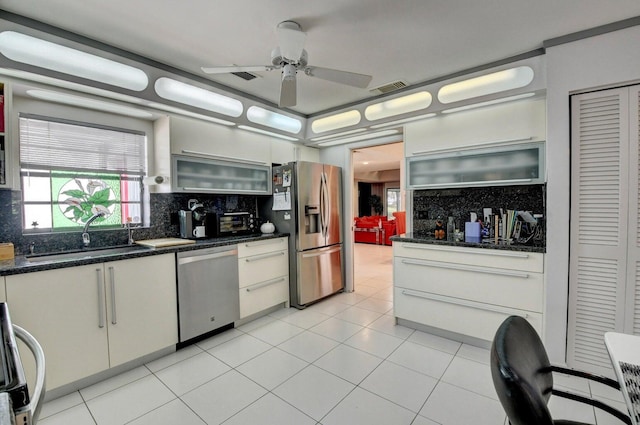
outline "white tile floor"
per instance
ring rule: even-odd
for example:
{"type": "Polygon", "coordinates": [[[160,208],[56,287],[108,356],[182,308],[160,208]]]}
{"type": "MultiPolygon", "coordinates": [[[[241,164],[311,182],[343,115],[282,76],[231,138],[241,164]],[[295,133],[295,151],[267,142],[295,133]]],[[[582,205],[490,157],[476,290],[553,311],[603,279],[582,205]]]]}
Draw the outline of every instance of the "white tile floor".
{"type": "MultiPolygon", "coordinates": [[[[392,289],[391,247],[355,244],[356,292],[337,295],[304,310],[284,309],[125,373],[45,404],[39,425],[204,425],[224,424],[229,425],[403,425],[459,425],[471,423],[479,425],[503,425],[506,419],[493,388],[488,363],[488,351],[418,331],[395,325],[392,309],[392,289]]],[[[556,416],[597,423],[593,410],[569,401],[552,399],[550,405],[556,416]]],[[[573,379],[560,377],[562,385],[605,397],[617,397],[603,389],[578,386],[573,379]]],[[[598,424],[616,423],[607,415],[597,415],[598,424]]],[[[618,399],[612,403],[624,409],[624,404],[618,399]]]]}

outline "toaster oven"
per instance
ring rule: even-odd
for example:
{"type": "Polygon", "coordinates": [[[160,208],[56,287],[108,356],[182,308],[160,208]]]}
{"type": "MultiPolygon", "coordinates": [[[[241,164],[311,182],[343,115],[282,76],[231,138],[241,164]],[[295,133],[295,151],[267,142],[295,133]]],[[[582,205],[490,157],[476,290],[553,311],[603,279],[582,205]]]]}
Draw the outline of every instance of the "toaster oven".
{"type": "Polygon", "coordinates": [[[218,214],[217,219],[217,236],[220,237],[249,234],[256,232],[256,222],[253,214],[246,212],[228,212],[224,213],[218,214]]]}

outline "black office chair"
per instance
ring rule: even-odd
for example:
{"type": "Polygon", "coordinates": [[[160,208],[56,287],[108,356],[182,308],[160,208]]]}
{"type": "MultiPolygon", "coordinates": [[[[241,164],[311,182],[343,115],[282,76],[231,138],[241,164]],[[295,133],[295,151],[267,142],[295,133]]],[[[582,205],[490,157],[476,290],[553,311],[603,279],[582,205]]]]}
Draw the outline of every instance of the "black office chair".
{"type": "Polygon", "coordinates": [[[616,409],[600,401],[553,388],[553,379],[552,372],[558,372],[591,380],[604,384],[619,390],[619,383],[609,378],[593,375],[588,373],[551,365],[541,340],[534,328],[523,318],[517,316],[510,316],[501,325],[497,331],[491,347],[491,371],[495,389],[511,425],[587,425],[579,422],[564,420],[553,420],[547,405],[551,394],[595,406],[615,416],[628,425],[632,422],[628,416],[616,409]]]}

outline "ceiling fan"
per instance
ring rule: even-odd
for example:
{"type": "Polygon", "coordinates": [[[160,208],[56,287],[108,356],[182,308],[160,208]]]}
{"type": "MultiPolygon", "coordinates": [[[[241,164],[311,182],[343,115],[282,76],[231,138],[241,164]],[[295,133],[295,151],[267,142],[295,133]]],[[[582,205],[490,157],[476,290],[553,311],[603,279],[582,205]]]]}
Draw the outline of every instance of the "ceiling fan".
{"type": "Polygon", "coordinates": [[[304,47],[306,36],[299,24],[293,21],[283,21],[276,28],[279,42],[278,46],[271,52],[272,65],[210,67],[201,67],[202,71],[209,74],[214,74],[240,72],[251,72],[270,71],[281,69],[282,74],[279,104],[280,107],[296,106],[296,75],[298,71],[302,71],[305,75],[360,88],[367,88],[373,76],[314,66],[308,66],[308,55],[304,47]]]}

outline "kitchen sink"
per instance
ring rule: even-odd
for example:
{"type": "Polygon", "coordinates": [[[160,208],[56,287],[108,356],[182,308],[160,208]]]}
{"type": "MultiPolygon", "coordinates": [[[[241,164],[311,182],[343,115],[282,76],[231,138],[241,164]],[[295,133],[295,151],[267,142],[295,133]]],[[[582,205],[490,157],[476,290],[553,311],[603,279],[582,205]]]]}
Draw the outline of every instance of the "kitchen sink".
{"type": "Polygon", "coordinates": [[[29,262],[40,262],[66,260],[76,260],[88,258],[122,254],[149,250],[150,248],[137,245],[127,245],[125,246],[120,246],[103,248],[85,249],[81,250],[35,254],[27,255],[26,258],[29,262]]]}

